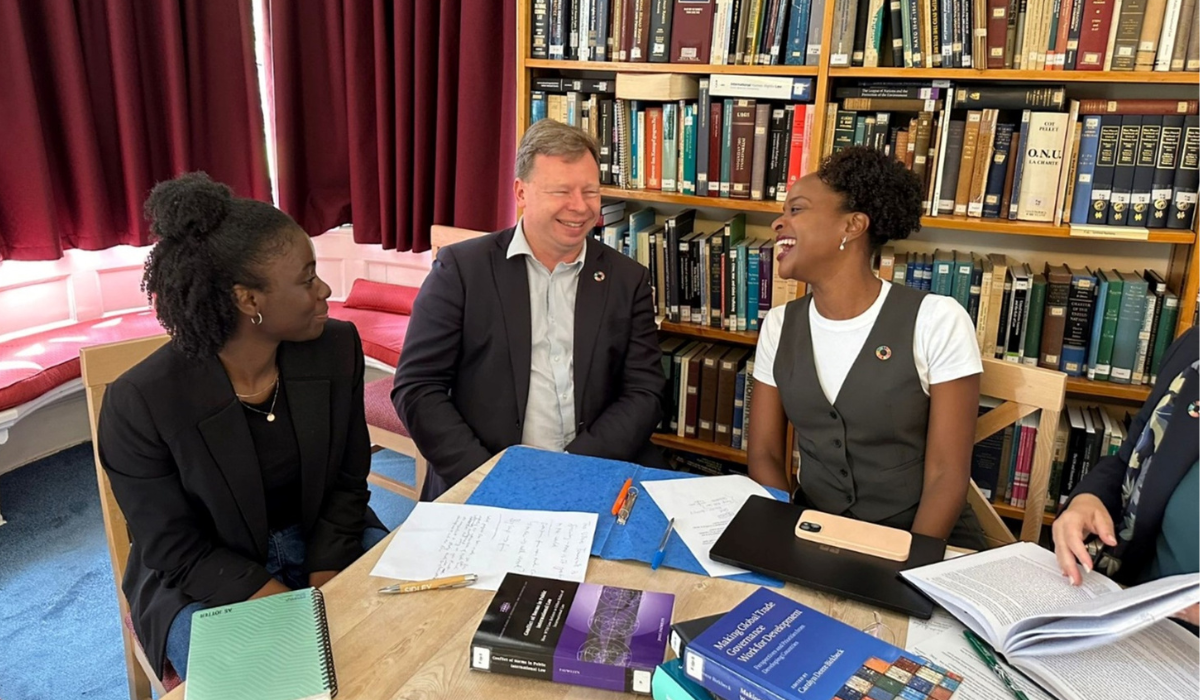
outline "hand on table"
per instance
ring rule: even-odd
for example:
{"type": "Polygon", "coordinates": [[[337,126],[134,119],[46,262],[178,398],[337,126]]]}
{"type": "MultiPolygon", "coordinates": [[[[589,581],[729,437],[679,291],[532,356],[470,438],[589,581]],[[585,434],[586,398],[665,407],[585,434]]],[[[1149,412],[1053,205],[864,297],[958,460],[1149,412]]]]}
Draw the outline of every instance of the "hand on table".
{"type": "Polygon", "coordinates": [[[1081,585],[1082,575],[1079,570],[1080,565],[1086,571],[1091,571],[1094,565],[1085,545],[1085,541],[1089,535],[1097,535],[1104,544],[1114,547],[1117,543],[1114,532],[1114,524],[1111,516],[1103,504],[1096,496],[1089,494],[1081,494],[1073,499],[1069,507],[1054,522],[1052,531],[1056,557],[1064,575],[1070,579],[1072,585],[1081,585]]]}

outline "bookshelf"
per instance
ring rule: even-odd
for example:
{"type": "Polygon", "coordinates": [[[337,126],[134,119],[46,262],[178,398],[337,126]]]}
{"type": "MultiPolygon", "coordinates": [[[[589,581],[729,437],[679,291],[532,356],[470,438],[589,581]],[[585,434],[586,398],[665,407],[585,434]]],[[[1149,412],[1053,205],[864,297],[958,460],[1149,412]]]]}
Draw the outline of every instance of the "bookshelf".
{"type": "MultiPolygon", "coordinates": [[[[1167,97],[1174,99],[1195,98],[1200,76],[1194,72],[1031,70],[951,68],[831,67],[824,47],[819,66],[766,66],[555,60],[530,58],[532,0],[517,0],[517,125],[519,138],[530,123],[529,85],[535,76],[552,75],[611,78],[618,73],[677,73],[698,76],[734,75],[808,77],[813,79],[809,154],[810,163],[818,162],[826,140],[826,129],[833,129],[829,107],[837,87],[860,81],[949,81],[955,85],[1065,85],[1068,98],[1167,97]]],[[[1036,251],[1052,251],[1057,257],[1067,245],[1075,258],[1086,260],[1091,256],[1105,260],[1104,268],[1146,267],[1150,264],[1118,264],[1128,245],[1142,246],[1169,284],[1179,296],[1178,335],[1190,328],[1197,304],[1197,274],[1200,269],[1200,248],[1197,244],[1198,215],[1190,230],[1134,229],[1120,233],[1084,227],[1012,220],[940,215],[922,217],[922,227],[938,244],[986,254],[998,239],[1008,245],[1005,252],[1019,260],[1026,251],[1036,260],[1036,251]]],[[[658,205],[670,210],[694,208],[710,219],[744,211],[757,227],[765,227],[783,209],[779,202],[697,196],[607,186],[600,188],[603,198],[658,205]]],[[[1119,403],[1132,408],[1147,399],[1152,387],[1067,378],[1066,389],[1069,398],[1100,403],[1119,403]]],[[[758,338],[756,332],[733,332],[694,325],[662,322],[660,332],[732,345],[753,346],[758,338]]],[[[654,442],[663,446],[745,465],[746,452],[673,435],[655,435],[654,442]]],[[[833,36],[838,2],[828,0],[819,21],[826,41],[833,36]]],[[[1021,519],[1025,509],[997,503],[996,509],[1003,517],[1021,519]]]]}

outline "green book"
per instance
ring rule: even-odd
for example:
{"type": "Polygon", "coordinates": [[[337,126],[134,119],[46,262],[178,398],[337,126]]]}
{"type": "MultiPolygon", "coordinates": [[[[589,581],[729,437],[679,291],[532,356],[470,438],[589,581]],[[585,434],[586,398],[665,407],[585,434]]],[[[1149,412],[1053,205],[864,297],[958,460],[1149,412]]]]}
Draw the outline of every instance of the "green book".
{"type": "Polygon", "coordinates": [[[1106,299],[1104,304],[1102,322],[1097,351],[1095,375],[1088,378],[1098,381],[1109,381],[1111,373],[1111,364],[1119,317],[1121,312],[1124,289],[1124,280],[1116,270],[1109,270],[1102,273],[1107,281],[1106,299]]]}
{"type": "Polygon", "coordinates": [[[1112,353],[1110,381],[1114,383],[1130,384],[1137,353],[1139,336],[1143,323],[1146,307],[1147,282],[1137,272],[1123,273],[1119,273],[1123,280],[1124,286],[1112,353]]]}
{"type": "Polygon", "coordinates": [[[1045,303],[1046,303],[1047,281],[1046,276],[1040,273],[1032,277],[1028,306],[1028,317],[1024,348],[1021,360],[1024,365],[1037,366],[1039,360],[1045,303]]]}
{"type": "Polygon", "coordinates": [[[309,700],[330,699],[338,693],[323,599],[319,589],[309,588],[196,612],[193,617],[188,660],[187,700],[309,700]]]}
{"type": "Polygon", "coordinates": [[[1168,290],[1164,294],[1161,311],[1158,321],[1158,327],[1152,354],[1150,369],[1150,385],[1157,382],[1159,368],[1164,354],[1175,338],[1175,331],[1178,319],[1179,307],[1179,300],[1176,294],[1168,290]]]}

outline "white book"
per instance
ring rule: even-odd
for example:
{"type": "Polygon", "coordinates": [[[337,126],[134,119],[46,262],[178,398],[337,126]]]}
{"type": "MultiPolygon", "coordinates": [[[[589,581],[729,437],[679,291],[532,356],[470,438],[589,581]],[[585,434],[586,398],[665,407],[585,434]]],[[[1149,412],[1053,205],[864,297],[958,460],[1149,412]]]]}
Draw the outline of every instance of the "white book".
{"type": "Polygon", "coordinates": [[[901,572],[903,577],[930,597],[1000,653],[1010,665],[1062,700],[1125,700],[1132,698],[1193,699],[1200,695],[1200,677],[1195,671],[1200,642],[1194,635],[1165,618],[1200,601],[1200,573],[1173,576],[1125,589],[1095,571],[1084,573],[1082,585],[1074,588],[1063,577],[1053,553],[1035,544],[1023,542],[901,572]]]}
{"type": "Polygon", "coordinates": [[[711,97],[720,97],[807,102],[812,99],[812,78],[784,76],[759,76],[715,74],[710,77],[709,91],[711,97]]]}

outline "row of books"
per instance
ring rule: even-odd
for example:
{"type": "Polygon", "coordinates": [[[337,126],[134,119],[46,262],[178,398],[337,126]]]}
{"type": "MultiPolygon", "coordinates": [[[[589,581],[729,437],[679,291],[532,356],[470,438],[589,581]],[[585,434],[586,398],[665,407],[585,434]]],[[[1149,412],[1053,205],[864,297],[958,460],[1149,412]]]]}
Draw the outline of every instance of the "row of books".
{"type": "Polygon", "coordinates": [[[1196,30],[1196,0],[834,0],[832,35],[823,41],[822,32],[826,0],[533,0],[530,56],[539,59],[727,65],[818,65],[824,54],[832,67],[976,68],[1030,70],[1154,71],[1200,71],[1200,30],[1196,30]]]}
{"type": "Polygon", "coordinates": [[[592,233],[595,237],[648,268],[658,316],[669,322],[701,325],[732,331],[757,331],[770,308],[796,298],[800,283],[779,277],[774,258],[774,238],[747,237],[745,213],[740,213],[720,224],[705,224],[696,220],[696,209],[686,209],[657,223],[654,210],[649,208],[634,212],[627,218],[620,218],[616,208],[610,222],[592,233]]]}
{"type": "MultiPolygon", "coordinates": [[[[1045,511],[1056,514],[1064,507],[1071,493],[1079,482],[1102,457],[1116,454],[1126,437],[1131,418],[1128,412],[1108,406],[1067,405],[1053,436],[1052,466],[1047,485],[1048,495],[1045,511]]],[[[1032,463],[1038,437],[1039,414],[1035,413],[976,444],[973,451],[971,465],[971,478],[990,501],[1023,508],[1027,505],[1032,463]]],[[[1000,402],[988,400],[980,405],[981,416],[1000,402]]]]}
{"type": "Polygon", "coordinates": [[[822,21],[827,0],[533,0],[530,55],[536,59],[730,65],[817,65],[822,53],[822,21]]]}
{"type": "Polygon", "coordinates": [[[1147,229],[1190,229],[1200,177],[1200,122],[1196,100],[1071,100],[1067,112],[1057,111],[1066,93],[1061,87],[1028,88],[932,88],[927,85],[891,85],[838,89],[840,102],[828,104],[827,153],[856,144],[881,148],[907,164],[924,182],[924,209],[929,216],[948,215],[1070,224],[1077,227],[1117,226],[1147,229]]]}
{"type": "Polygon", "coordinates": [[[661,340],[663,370],[667,380],[661,430],[682,437],[691,438],[741,450],[746,450],[750,413],[750,401],[754,385],[753,373],[755,356],[753,348],[692,340],[679,336],[670,336],[661,340]]]}
{"type": "Polygon", "coordinates": [[[1196,0],[835,0],[830,52],[830,66],[889,66],[913,68],[977,68],[1026,70],[1141,71],[1200,71],[1200,31],[1195,30],[1196,0]]]}
{"type": "Polygon", "coordinates": [[[531,97],[531,119],[551,118],[585,129],[597,139],[601,155],[601,183],[625,188],[737,199],[784,201],[788,186],[807,171],[814,107],[797,101],[811,96],[811,78],[724,76],[715,75],[692,81],[681,93],[691,98],[669,101],[658,91],[654,100],[612,98],[601,92],[549,92],[554,80],[582,87],[599,86],[605,81],[562,81],[556,78],[536,79],[531,97]]]}
{"type": "Polygon", "coordinates": [[[1179,315],[1179,298],[1157,271],[1124,272],[1046,264],[1044,272],[1034,274],[1028,264],[1009,260],[1005,254],[980,255],[939,249],[932,254],[896,252],[887,245],[880,252],[878,275],[885,280],[954,297],[968,312],[976,326],[981,355],[1061,371],[1071,376],[1122,384],[1153,384],[1164,353],[1174,339],[1179,315]]]}

